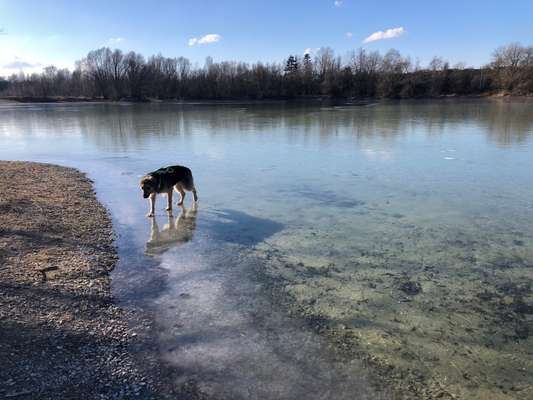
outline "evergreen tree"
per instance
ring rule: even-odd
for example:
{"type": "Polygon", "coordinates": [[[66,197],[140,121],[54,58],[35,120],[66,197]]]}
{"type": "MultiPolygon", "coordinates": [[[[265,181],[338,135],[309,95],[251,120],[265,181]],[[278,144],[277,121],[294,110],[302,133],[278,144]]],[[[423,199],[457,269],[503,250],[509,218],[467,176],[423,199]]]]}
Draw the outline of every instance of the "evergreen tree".
{"type": "Polygon", "coordinates": [[[309,53],[304,54],[303,63],[304,72],[307,74],[312,72],[312,64],[311,57],[309,53]]]}
{"type": "Polygon", "coordinates": [[[296,56],[290,55],[288,59],[287,60],[286,65],[284,71],[288,73],[296,72],[297,71],[299,67],[298,60],[296,56]]]}

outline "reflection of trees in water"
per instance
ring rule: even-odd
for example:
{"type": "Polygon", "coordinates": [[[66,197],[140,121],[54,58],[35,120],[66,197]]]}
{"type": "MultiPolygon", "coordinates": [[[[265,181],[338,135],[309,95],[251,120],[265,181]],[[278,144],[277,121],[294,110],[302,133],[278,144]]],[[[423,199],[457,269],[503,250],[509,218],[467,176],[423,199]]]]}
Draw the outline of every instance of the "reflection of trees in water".
{"type": "Polygon", "coordinates": [[[0,132],[30,136],[34,136],[49,132],[55,135],[80,134],[90,138],[96,145],[109,149],[126,149],[132,146],[137,147],[151,137],[189,137],[198,132],[204,132],[214,136],[223,133],[239,134],[254,131],[270,134],[282,131],[288,141],[299,141],[302,137],[327,141],[339,135],[352,136],[358,140],[379,138],[386,141],[393,141],[398,137],[417,131],[430,135],[439,135],[467,124],[476,126],[485,131],[490,140],[502,145],[522,142],[533,129],[532,102],[525,100],[480,100],[450,99],[452,100],[387,102],[368,106],[322,106],[315,104],[282,103],[220,104],[95,104],[28,107],[15,107],[5,112],[0,132]]]}
{"type": "Polygon", "coordinates": [[[520,102],[498,101],[491,111],[486,113],[485,123],[487,135],[490,140],[502,145],[507,145],[515,143],[521,143],[526,141],[529,134],[533,133],[533,122],[532,103],[527,101],[520,102]]]}

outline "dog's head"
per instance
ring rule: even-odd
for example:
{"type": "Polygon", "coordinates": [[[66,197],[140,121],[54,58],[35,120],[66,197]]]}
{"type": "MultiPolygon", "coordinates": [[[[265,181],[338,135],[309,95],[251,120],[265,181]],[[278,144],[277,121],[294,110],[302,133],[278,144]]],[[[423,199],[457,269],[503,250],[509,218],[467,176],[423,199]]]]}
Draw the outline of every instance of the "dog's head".
{"type": "Polygon", "coordinates": [[[154,177],[150,175],[146,175],[148,176],[143,177],[140,182],[140,187],[143,192],[143,198],[148,198],[151,194],[156,192],[156,183],[154,177]]]}

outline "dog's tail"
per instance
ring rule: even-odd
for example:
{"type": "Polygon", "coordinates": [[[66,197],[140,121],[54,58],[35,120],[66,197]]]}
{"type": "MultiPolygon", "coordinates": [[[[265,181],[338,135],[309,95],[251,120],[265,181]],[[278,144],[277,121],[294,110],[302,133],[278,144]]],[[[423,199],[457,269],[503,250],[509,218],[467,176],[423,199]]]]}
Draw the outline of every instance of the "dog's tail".
{"type": "Polygon", "coordinates": [[[192,192],[195,203],[196,202],[198,201],[198,196],[196,188],[194,182],[194,180],[192,180],[192,192]]]}

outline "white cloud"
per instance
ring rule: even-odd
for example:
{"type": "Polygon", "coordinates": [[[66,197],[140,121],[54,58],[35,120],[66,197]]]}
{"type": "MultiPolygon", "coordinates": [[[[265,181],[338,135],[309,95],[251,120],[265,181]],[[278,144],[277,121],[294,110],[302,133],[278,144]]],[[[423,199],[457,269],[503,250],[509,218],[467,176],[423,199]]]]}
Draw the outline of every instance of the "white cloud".
{"type": "Polygon", "coordinates": [[[337,7],[342,7],[340,6],[344,3],[343,2],[342,0],[337,0],[335,1],[334,2],[334,6],[337,7]]]}
{"type": "Polygon", "coordinates": [[[23,59],[17,56],[15,56],[13,60],[3,65],[2,67],[6,69],[13,70],[20,70],[31,69],[36,68],[42,66],[42,64],[38,62],[34,62],[29,60],[23,59]]]}
{"type": "Polygon", "coordinates": [[[208,34],[199,39],[198,43],[200,44],[204,44],[216,42],[220,41],[222,38],[222,36],[218,34],[208,34]]]}
{"type": "Polygon", "coordinates": [[[320,50],[320,47],[316,47],[318,48],[306,48],[303,53],[304,55],[307,54],[311,55],[314,54],[320,50]]]}
{"type": "Polygon", "coordinates": [[[346,34],[345,34],[347,38],[351,38],[353,37],[353,33],[351,32],[346,32],[346,34]]]}
{"type": "Polygon", "coordinates": [[[391,39],[397,37],[398,37],[405,33],[407,31],[402,27],[396,27],[398,28],[394,28],[388,29],[384,31],[378,31],[373,33],[369,36],[363,40],[363,43],[367,43],[375,41],[387,39],[391,39]]]}
{"type": "Polygon", "coordinates": [[[206,44],[218,42],[222,39],[222,36],[218,34],[207,34],[199,38],[194,37],[190,39],[189,38],[188,45],[190,46],[194,46],[198,44],[206,44]]]}
{"type": "Polygon", "coordinates": [[[5,36],[0,36],[0,76],[6,77],[23,70],[24,74],[38,73],[42,72],[43,66],[54,65],[58,68],[69,68],[71,71],[74,67],[72,60],[54,57],[36,57],[34,54],[23,51],[20,47],[25,47],[20,43],[24,43],[25,38],[16,37],[9,34],[5,36]]]}
{"type": "Polygon", "coordinates": [[[125,41],[125,39],[121,37],[114,37],[116,38],[112,38],[108,39],[108,43],[112,45],[115,45],[121,43],[125,41]]]}

